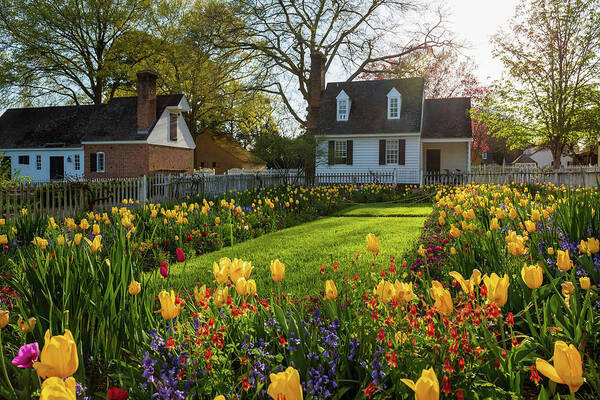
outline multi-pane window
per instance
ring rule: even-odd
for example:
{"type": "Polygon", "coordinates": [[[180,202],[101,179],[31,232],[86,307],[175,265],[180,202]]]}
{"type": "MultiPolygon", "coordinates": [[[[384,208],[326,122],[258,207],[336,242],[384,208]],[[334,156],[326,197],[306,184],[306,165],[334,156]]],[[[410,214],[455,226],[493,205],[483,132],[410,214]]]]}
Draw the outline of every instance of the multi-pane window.
{"type": "Polygon", "coordinates": [[[29,156],[27,155],[21,155],[19,156],[18,157],[18,163],[22,165],[29,165],[29,156]]]}
{"type": "Polygon", "coordinates": [[[389,109],[388,118],[391,119],[395,119],[399,118],[399,98],[397,97],[390,97],[389,100],[389,109]]]}
{"type": "Polygon", "coordinates": [[[99,172],[104,172],[105,170],[105,154],[101,152],[97,152],[99,153],[96,153],[96,160],[97,166],[96,171],[99,172]]]}
{"type": "Polygon", "coordinates": [[[172,141],[177,141],[177,129],[178,115],[174,113],[170,113],[169,130],[169,139],[172,141]]]}
{"type": "Polygon", "coordinates": [[[343,140],[345,141],[336,141],[335,144],[335,159],[336,163],[343,163],[346,161],[347,157],[347,141],[343,140]]]}
{"type": "Polygon", "coordinates": [[[36,155],[36,170],[41,170],[42,168],[42,159],[41,155],[36,155]]]}
{"type": "Polygon", "coordinates": [[[337,119],[340,121],[344,121],[348,120],[348,100],[346,99],[338,99],[337,104],[338,108],[337,109],[337,119]]]}
{"type": "Polygon", "coordinates": [[[398,140],[386,140],[386,164],[397,164],[398,162],[399,148],[398,140]]]}
{"type": "Polygon", "coordinates": [[[80,156],[81,155],[77,154],[75,155],[74,156],[74,169],[76,170],[80,170],[80,156]]]}

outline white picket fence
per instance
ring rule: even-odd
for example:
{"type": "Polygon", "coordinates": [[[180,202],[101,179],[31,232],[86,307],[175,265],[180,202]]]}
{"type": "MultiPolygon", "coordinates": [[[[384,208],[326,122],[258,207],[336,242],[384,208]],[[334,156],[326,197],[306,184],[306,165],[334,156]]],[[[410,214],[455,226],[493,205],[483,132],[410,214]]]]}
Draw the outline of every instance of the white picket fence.
{"type": "Polygon", "coordinates": [[[524,184],[551,183],[559,186],[563,185],[568,186],[597,186],[600,179],[600,169],[594,168],[584,168],[579,170],[573,169],[545,170],[520,170],[512,169],[504,171],[486,172],[477,171],[453,173],[427,172],[423,174],[423,184],[440,184],[453,185],[469,183],[483,184],[492,183],[499,184],[520,183],[524,184]]]}

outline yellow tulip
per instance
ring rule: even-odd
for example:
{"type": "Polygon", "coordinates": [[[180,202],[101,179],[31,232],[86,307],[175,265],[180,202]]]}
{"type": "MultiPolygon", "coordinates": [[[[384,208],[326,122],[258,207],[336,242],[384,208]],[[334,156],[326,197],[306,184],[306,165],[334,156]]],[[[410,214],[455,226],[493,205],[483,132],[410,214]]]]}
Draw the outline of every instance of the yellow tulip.
{"type": "Polygon", "coordinates": [[[495,303],[498,307],[502,307],[506,303],[508,296],[509,278],[506,273],[502,279],[496,273],[492,273],[490,277],[486,275],[483,277],[483,281],[487,289],[487,298],[490,303],[495,303]]]}
{"type": "Polygon", "coordinates": [[[418,248],[417,252],[421,257],[425,257],[426,255],[426,251],[423,246],[424,245],[420,245],[419,250],[418,248]]]}
{"type": "Polygon", "coordinates": [[[223,395],[219,395],[215,397],[214,400],[226,400],[226,399],[223,395]]]}
{"type": "Polygon", "coordinates": [[[76,245],[80,245],[82,238],[83,237],[82,234],[78,233],[74,235],[74,241],[76,245]]]}
{"type": "Polygon", "coordinates": [[[439,387],[439,383],[433,368],[430,368],[426,370],[422,370],[421,376],[416,383],[414,381],[407,379],[400,379],[404,383],[415,392],[415,400],[438,400],[440,392],[439,387]]]}
{"type": "Polygon", "coordinates": [[[520,239],[513,241],[509,242],[508,245],[508,249],[510,253],[514,256],[520,256],[527,253],[528,249],[525,247],[525,243],[524,239],[519,236],[520,239]]]}
{"type": "Polygon", "coordinates": [[[37,321],[35,317],[31,317],[26,321],[19,317],[17,324],[19,328],[22,332],[27,333],[32,332],[35,327],[37,321]]]}
{"type": "Polygon", "coordinates": [[[573,262],[570,258],[569,254],[569,250],[568,249],[564,251],[560,250],[557,251],[557,265],[560,271],[569,271],[572,267],[573,266],[573,262]]]}
{"type": "Polygon", "coordinates": [[[86,218],[82,219],[80,223],[80,227],[83,231],[87,230],[90,226],[86,218]]]}
{"type": "Polygon", "coordinates": [[[2,234],[1,236],[0,234],[0,245],[4,245],[8,244],[8,239],[6,234],[2,234]]]}
{"type": "Polygon", "coordinates": [[[569,281],[568,281],[561,284],[561,291],[563,295],[563,296],[567,297],[575,292],[575,287],[573,283],[569,281]]]}
{"type": "Polygon", "coordinates": [[[370,233],[367,236],[366,234],[367,250],[368,252],[372,252],[376,255],[378,255],[379,251],[379,240],[374,234],[370,233]]]}
{"type": "Polygon", "coordinates": [[[588,250],[593,254],[599,253],[600,251],[600,239],[588,238],[587,243],[588,250]]]}
{"type": "Polygon", "coordinates": [[[541,218],[541,215],[539,211],[537,210],[532,210],[531,214],[531,218],[533,221],[540,222],[541,218]]]}
{"type": "Polygon", "coordinates": [[[100,234],[100,228],[98,224],[94,224],[93,227],[92,234],[96,236],[100,234]]]}
{"type": "Polygon", "coordinates": [[[175,303],[176,297],[174,291],[168,292],[163,290],[159,293],[158,297],[161,304],[161,308],[159,311],[164,319],[171,320],[179,316],[180,312],[180,305],[175,303]]]}
{"type": "Polygon", "coordinates": [[[585,290],[589,290],[591,286],[590,278],[588,277],[580,277],[579,279],[581,288],[585,290]]]}
{"type": "Polygon", "coordinates": [[[96,252],[100,250],[101,250],[102,246],[101,244],[102,236],[100,235],[96,235],[90,245],[90,248],[92,252],[96,252]]]}
{"type": "Polygon", "coordinates": [[[201,286],[199,290],[197,286],[194,286],[194,287],[193,291],[195,300],[197,303],[201,303],[205,299],[206,295],[206,285],[201,286]]]}
{"type": "Polygon", "coordinates": [[[395,289],[393,284],[382,279],[379,284],[375,286],[374,292],[378,297],[381,302],[387,303],[392,300],[395,296],[395,289]]]}
{"type": "Polygon", "coordinates": [[[444,289],[441,283],[437,281],[432,281],[432,287],[430,291],[431,297],[435,300],[434,306],[438,311],[441,315],[448,316],[452,313],[453,309],[453,304],[450,292],[446,289],[444,289]]]}
{"type": "Polygon", "coordinates": [[[272,279],[276,282],[280,282],[284,278],[285,270],[285,265],[277,259],[273,261],[271,261],[270,267],[271,275],[272,279]]]}
{"type": "Polygon", "coordinates": [[[498,218],[493,218],[490,223],[490,230],[498,230],[500,227],[498,220],[498,218]]]}
{"type": "Polygon", "coordinates": [[[0,329],[1,329],[5,328],[8,324],[9,320],[9,311],[5,310],[0,310],[0,329]]]}
{"type": "Polygon", "coordinates": [[[453,247],[451,247],[450,250],[450,254],[452,255],[456,255],[457,253],[456,249],[453,247]]]}
{"type": "Polygon", "coordinates": [[[248,292],[247,294],[251,296],[255,296],[253,295],[256,294],[257,288],[255,280],[251,279],[247,281],[247,288],[248,292]]]}
{"type": "Polygon", "coordinates": [[[32,242],[34,245],[42,250],[45,250],[48,244],[48,241],[44,239],[39,237],[35,237],[32,242]]]}
{"type": "Polygon", "coordinates": [[[245,278],[241,277],[236,281],[235,288],[239,296],[243,296],[247,294],[248,293],[247,282],[245,278]]]}
{"type": "Polygon", "coordinates": [[[57,377],[50,377],[43,382],[41,387],[42,389],[39,400],[76,400],[76,382],[74,378],[70,377],[65,380],[57,377]]]}
{"type": "Polygon", "coordinates": [[[45,343],[40,355],[40,362],[35,362],[33,366],[39,376],[42,378],[52,377],[65,378],[72,376],[77,370],[78,366],[78,359],[77,346],[70,331],[66,329],[64,335],[51,336],[49,329],[45,334],[45,343]]]}
{"type": "Polygon", "coordinates": [[[218,288],[215,292],[213,296],[213,300],[214,304],[218,307],[220,307],[226,304],[229,295],[228,291],[229,289],[230,288],[227,287],[223,288],[218,288]]]}
{"type": "Polygon", "coordinates": [[[584,381],[583,377],[582,362],[581,356],[579,352],[573,344],[569,345],[562,341],[557,341],[554,348],[553,365],[542,359],[536,358],[536,367],[538,371],[556,383],[565,384],[569,386],[571,392],[576,393],[584,381]]]}
{"type": "Polygon", "coordinates": [[[222,284],[226,282],[228,278],[228,267],[220,265],[215,262],[213,264],[213,274],[215,278],[218,282],[222,284]]]}
{"type": "Polygon", "coordinates": [[[547,251],[548,255],[554,255],[555,251],[554,251],[553,247],[549,247],[548,249],[547,247],[547,251]]]}
{"type": "Polygon", "coordinates": [[[542,267],[538,264],[530,265],[524,264],[521,272],[521,276],[526,285],[531,289],[535,289],[539,288],[542,284],[543,280],[543,271],[542,267]]]}
{"type": "Polygon", "coordinates": [[[286,370],[277,374],[270,374],[270,380],[271,382],[267,390],[267,394],[274,400],[284,399],[289,400],[303,400],[303,392],[298,371],[292,367],[288,367],[286,370]]]}
{"type": "Polygon", "coordinates": [[[327,280],[325,283],[325,300],[332,300],[337,298],[338,294],[338,292],[335,283],[331,280],[327,280]]]}
{"type": "Polygon", "coordinates": [[[128,287],[128,293],[131,295],[136,295],[140,293],[141,289],[140,283],[134,280],[132,280],[128,287]]]}
{"type": "Polygon", "coordinates": [[[404,305],[411,301],[414,295],[413,292],[413,287],[412,282],[406,283],[397,280],[394,284],[395,296],[400,305],[404,305]]]}
{"type": "Polygon", "coordinates": [[[0,226],[5,226],[6,220],[3,218],[1,218],[0,221],[0,226]]]}
{"type": "Polygon", "coordinates": [[[452,277],[459,283],[463,291],[464,292],[468,294],[472,292],[473,291],[473,287],[470,281],[465,280],[462,275],[458,272],[457,271],[453,271],[448,274],[452,277]]]}
{"type": "Polygon", "coordinates": [[[530,233],[534,232],[536,231],[536,227],[535,223],[529,220],[527,220],[524,222],[526,230],[530,233]]]}
{"type": "Polygon", "coordinates": [[[450,237],[454,239],[460,237],[460,230],[453,225],[451,225],[450,232],[450,237]]]}

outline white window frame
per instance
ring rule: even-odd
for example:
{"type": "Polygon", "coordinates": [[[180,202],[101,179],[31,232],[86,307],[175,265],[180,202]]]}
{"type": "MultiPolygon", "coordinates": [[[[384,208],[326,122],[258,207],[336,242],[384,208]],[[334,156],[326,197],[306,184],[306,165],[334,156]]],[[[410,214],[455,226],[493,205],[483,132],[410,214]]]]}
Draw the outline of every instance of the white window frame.
{"type": "Polygon", "coordinates": [[[41,170],[42,168],[42,159],[41,155],[36,155],[36,170],[41,170]]]}
{"type": "Polygon", "coordinates": [[[400,119],[401,111],[401,105],[402,103],[401,94],[393,87],[387,95],[388,100],[387,103],[387,113],[388,119],[400,119]],[[395,103],[393,107],[392,103],[395,103]]]}
{"type": "Polygon", "coordinates": [[[103,152],[97,152],[96,155],[96,172],[100,173],[104,173],[105,171],[105,153],[103,152]]]}
{"type": "Polygon", "coordinates": [[[483,160],[487,160],[488,156],[487,152],[483,151],[485,152],[482,152],[482,158],[483,160]]]}
{"type": "Polygon", "coordinates": [[[334,150],[334,163],[346,163],[348,155],[347,150],[347,141],[345,140],[337,140],[335,141],[334,150]]]}
{"type": "Polygon", "coordinates": [[[80,170],[81,166],[80,156],[79,154],[75,154],[74,157],[74,169],[76,170],[80,170]]]}
{"type": "Polygon", "coordinates": [[[386,164],[398,164],[399,156],[399,140],[397,139],[387,139],[386,142],[386,147],[385,156],[386,164]]]}
{"type": "Polygon", "coordinates": [[[337,121],[348,121],[349,113],[350,113],[351,103],[350,99],[346,93],[342,90],[336,98],[337,102],[336,107],[336,111],[337,121]]]}

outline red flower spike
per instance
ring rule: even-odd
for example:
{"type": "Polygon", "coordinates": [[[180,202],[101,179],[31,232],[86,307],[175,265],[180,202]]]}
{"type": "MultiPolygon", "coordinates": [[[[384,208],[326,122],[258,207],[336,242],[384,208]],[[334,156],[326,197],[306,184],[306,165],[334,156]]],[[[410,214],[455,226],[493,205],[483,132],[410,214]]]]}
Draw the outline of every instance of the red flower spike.
{"type": "Polygon", "coordinates": [[[514,317],[512,312],[509,312],[506,319],[506,323],[509,327],[513,327],[514,325],[514,317]]]}
{"type": "Polygon", "coordinates": [[[363,392],[365,396],[366,397],[370,399],[372,394],[374,393],[377,388],[377,386],[373,383],[375,382],[371,382],[365,389],[362,389],[363,392]]]}
{"type": "Polygon", "coordinates": [[[457,400],[463,400],[465,399],[464,396],[462,389],[458,389],[456,395],[457,393],[457,400]]]}
{"type": "Polygon", "coordinates": [[[108,390],[107,397],[108,400],[127,400],[128,398],[128,392],[125,390],[121,389],[117,387],[113,387],[108,390]]]}
{"type": "Polygon", "coordinates": [[[443,377],[442,386],[442,392],[446,394],[447,395],[451,393],[452,392],[450,384],[450,380],[447,375],[443,377]]]}
{"type": "Polygon", "coordinates": [[[531,374],[530,377],[531,381],[538,385],[541,380],[541,378],[535,366],[536,365],[531,365],[530,370],[531,370],[531,374]]]}

